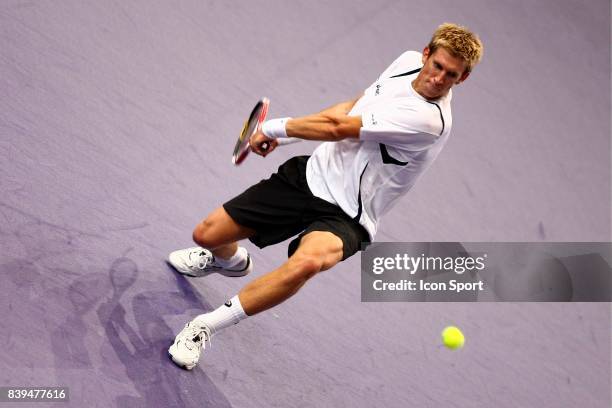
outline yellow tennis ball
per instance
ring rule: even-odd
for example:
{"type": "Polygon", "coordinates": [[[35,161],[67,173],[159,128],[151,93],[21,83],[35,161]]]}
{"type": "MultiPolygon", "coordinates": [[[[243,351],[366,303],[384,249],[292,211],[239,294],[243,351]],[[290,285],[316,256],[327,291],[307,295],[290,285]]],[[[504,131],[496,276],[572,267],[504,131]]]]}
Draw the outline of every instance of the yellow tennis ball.
{"type": "Polygon", "coordinates": [[[462,348],[464,346],[465,340],[464,336],[460,329],[454,326],[449,326],[444,329],[442,333],[442,340],[444,345],[448,348],[453,350],[462,348]]]}

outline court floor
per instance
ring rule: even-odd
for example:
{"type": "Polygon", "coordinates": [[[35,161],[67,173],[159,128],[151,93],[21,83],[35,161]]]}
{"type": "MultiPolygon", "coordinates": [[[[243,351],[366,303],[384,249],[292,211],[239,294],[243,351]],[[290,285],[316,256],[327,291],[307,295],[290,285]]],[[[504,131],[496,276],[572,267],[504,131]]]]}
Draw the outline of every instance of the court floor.
{"type": "MultiPolygon", "coordinates": [[[[0,310],[4,318],[0,335],[0,386],[67,386],[71,401],[52,406],[133,407],[589,407],[610,407],[611,304],[607,303],[361,303],[358,255],[313,279],[294,298],[267,313],[250,318],[216,336],[198,367],[189,373],[175,367],[166,356],[166,348],[186,321],[225,302],[251,278],[183,278],[166,266],[165,257],[174,249],[190,246],[192,227],[221,203],[261,179],[294,154],[309,154],[316,144],[302,143],[284,147],[265,159],[251,157],[240,169],[232,166],[230,155],[244,115],[261,95],[271,98],[271,117],[305,115],[359,94],[405,49],[422,49],[436,25],[448,20],[466,24],[480,34],[486,46],[484,61],[453,95],[454,134],[438,160],[380,226],[379,241],[610,241],[610,4],[606,1],[518,1],[498,3],[483,1],[266,1],[253,5],[213,1],[33,2],[7,0],[0,3],[0,310]],[[462,328],[468,339],[465,348],[454,352],[440,346],[440,330],[451,323],[462,328]]],[[[246,242],[255,262],[254,276],[261,276],[286,258],[286,243],[261,251],[246,242]]]]}

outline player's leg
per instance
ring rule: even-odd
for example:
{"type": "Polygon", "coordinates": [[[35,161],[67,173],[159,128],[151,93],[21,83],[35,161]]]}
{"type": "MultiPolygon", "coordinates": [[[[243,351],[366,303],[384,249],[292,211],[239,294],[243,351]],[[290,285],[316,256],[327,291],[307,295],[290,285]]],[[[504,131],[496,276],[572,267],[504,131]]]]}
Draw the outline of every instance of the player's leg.
{"type": "Polygon", "coordinates": [[[231,218],[224,208],[220,207],[211,213],[206,219],[196,226],[193,232],[193,240],[200,246],[174,251],[169,256],[168,261],[180,273],[190,276],[203,276],[216,272],[226,276],[237,277],[244,276],[251,272],[253,268],[252,262],[246,249],[238,246],[237,241],[243,239],[251,237],[255,234],[254,230],[241,225],[231,218]]]}
{"type": "Polygon", "coordinates": [[[249,316],[260,312],[279,304],[293,295],[312,277],[318,273],[332,267],[343,259],[343,240],[329,231],[312,231],[302,237],[297,250],[282,266],[250,283],[235,296],[222,306],[211,312],[198,316],[186,325],[184,329],[177,335],[173,344],[168,350],[171,357],[175,363],[187,369],[192,369],[197,363],[205,343],[217,332],[232,325],[249,316]]]}
{"type": "Polygon", "coordinates": [[[238,247],[236,241],[247,238],[260,248],[277,243],[297,234],[305,228],[302,216],[311,196],[306,183],[305,174],[307,158],[298,156],[289,160],[279,167],[278,171],[265,180],[253,185],[212,212],[206,219],[196,226],[193,232],[193,239],[200,246],[172,253],[169,262],[181,273],[192,276],[201,276],[214,272],[222,273],[227,276],[245,276],[253,267],[245,248],[238,247]]]}
{"type": "Polygon", "coordinates": [[[255,234],[255,230],[241,225],[234,221],[223,207],[219,207],[210,214],[200,223],[195,228],[192,235],[194,242],[204,248],[211,250],[215,257],[226,259],[234,255],[238,247],[237,241],[251,237],[255,234]]]}
{"type": "Polygon", "coordinates": [[[328,231],[312,231],[302,237],[298,249],[284,264],[275,270],[251,282],[240,291],[238,296],[245,313],[250,316],[270,308],[279,304],[293,295],[312,277],[321,271],[328,270],[342,260],[343,254],[343,242],[339,237],[328,231]]]}

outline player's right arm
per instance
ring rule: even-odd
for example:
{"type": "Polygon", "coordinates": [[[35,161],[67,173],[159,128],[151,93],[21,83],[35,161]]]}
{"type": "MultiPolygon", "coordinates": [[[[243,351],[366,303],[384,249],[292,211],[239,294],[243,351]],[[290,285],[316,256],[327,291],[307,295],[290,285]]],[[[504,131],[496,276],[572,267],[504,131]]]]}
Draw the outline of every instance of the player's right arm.
{"type": "Polygon", "coordinates": [[[292,137],[306,140],[321,141],[338,141],[349,138],[358,138],[360,129],[362,125],[361,116],[349,116],[344,113],[338,113],[331,111],[325,111],[319,113],[302,117],[289,119],[286,125],[286,129],[287,137],[292,137]]]}
{"type": "Polygon", "coordinates": [[[336,104],[319,112],[318,114],[331,115],[348,115],[352,108],[363,95],[360,95],[354,99],[336,104]]]}
{"type": "Polygon", "coordinates": [[[334,105],[315,114],[297,118],[293,118],[288,121],[286,125],[287,136],[306,140],[323,141],[339,141],[348,138],[359,138],[359,134],[362,124],[360,116],[348,116],[349,113],[362,95],[354,99],[342,102],[334,105]]]}
{"type": "MultiPolygon", "coordinates": [[[[297,138],[305,140],[322,141],[339,141],[348,138],[359,138],[359,133],[362,125],[361,116],[349,116],[348,114],[360,97],[354,99],[342,102],[314,114],[302,117],[288,119],[285,125],[285,131],[288,138],[297,138]]],[[[252,136],[250,143],[252,148],[255,153],[265,156],[270,153],[276,148],[278,144],[275,139],[266,137],[266,135],[261,131],[252,136]],[[267,150],[264,150],[260,147],[265,143],[269,146],[267,150]]]]}

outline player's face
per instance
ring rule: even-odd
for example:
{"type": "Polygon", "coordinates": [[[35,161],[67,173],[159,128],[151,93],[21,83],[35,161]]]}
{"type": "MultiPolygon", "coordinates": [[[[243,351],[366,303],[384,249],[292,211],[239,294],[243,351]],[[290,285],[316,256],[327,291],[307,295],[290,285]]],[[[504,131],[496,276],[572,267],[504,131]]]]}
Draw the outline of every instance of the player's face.
{"type": "Polygon", "coordinates": [[[421,95],[427,99],[437,99],[447,94],[453,86],[462,82],[468,77],[467,63],[460,58],[455,57],[443,48],[439,48],[432,54],[428,47],[423,50],[423,67],[413,84],[414,89],[421,95]]]}

